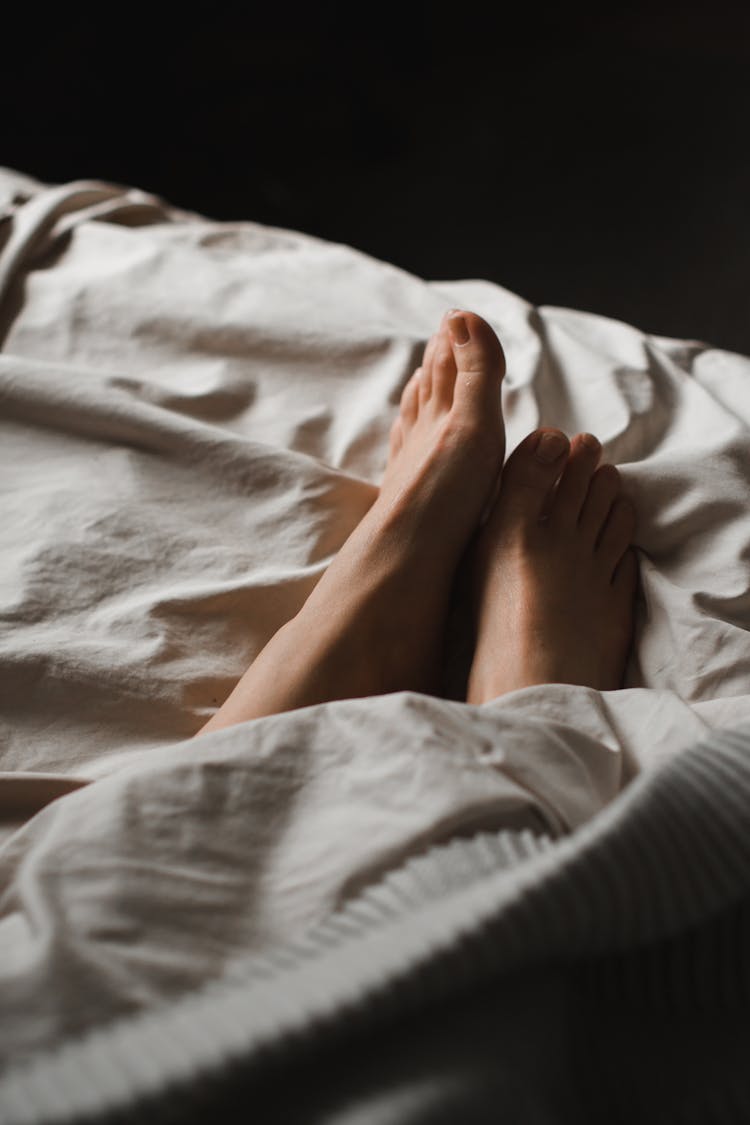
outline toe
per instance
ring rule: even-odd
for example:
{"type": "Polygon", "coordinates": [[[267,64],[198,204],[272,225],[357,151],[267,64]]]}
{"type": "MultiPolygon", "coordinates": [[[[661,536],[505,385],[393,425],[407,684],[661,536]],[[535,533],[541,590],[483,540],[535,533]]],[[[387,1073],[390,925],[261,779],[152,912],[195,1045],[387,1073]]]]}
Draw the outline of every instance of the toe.
{"type": "Polygon", "coordinates": [[[434,333],[429,339],[426,344],[422,361],[421,366],[423,370],[431,371],[435,347],[437,340],[437,333],[434,333]]]}
{"type": "Polygon", "coordinates": [[[501,381],[506,371],[505,355],[497,335],[488,323],[476,314],[460,310],[452,310],[445,321],[457,370],[454,392],[454,402],[459,409],[484,417],[489,404],[496,409],[499,398],[501,381]]]}
{"type": "Polygon", "coordinates": [[[631,543],[635,532],[636,520],[635,508],[629,497],[621,494],[613,503],[597,546],[597,554],[606,570],[607,574],[611,578],[631,543]]]}
{"type": "Polygon", "coordinates": [[[502,519],[510,519],[528,524],[538,523],[547,505],[549,495],[564,466],[569,447],[568,439],[561,431],[553,429],[536,430],[522,441],[512,453],[502,471],[500,490],[496,507],[502,519]]]}
{"type": "Polygon", "coordinates": [[[597,467],[601,452],[601,445],[592,434],[578,434],[572,439],[570,452],[565,468],[558,483],[550,515],[551,522],[569,527],[577,524],[587,496],[592,477],[597,467]]]}
{"type": "Polygon", "coordinates": [[[579,528],[593,549],[607,520],[611,508],[621,489],[620,477],[617,469],[612,464],[606,464],[599,467],[593,475],[578,523],[579,528]]]}
{"type": "Polygon", "coordinates": [[[418,404],[420,408],[427,403],[431,397],[433,376],[435,361],[435,351],[438,345],[436,344],[432,353],[431,361],[428,365],[421,368],[418,391],[418,404]]]}
{"type": "Polygon", "coordinates": [[[439,332],[436,337],[431,369],[432,377],[428,395],[420,400],[426,405],[428,399],[437,409],[448,410],[452,406],[456,373],[456,366],[449,336],[444,321],[439,332]]]}
{"type": "Polygon", "coordinates": [[[404,428],[407,432],[415,423],[418,412],[418,403],[419,385],[423,368],[417,368],[410,378],[403,390],[400,403],[400,414],[404,428]]]}
{"type": "Polygon", "coordinates": [[[403,430],[401,416],[397,415],[391,427],[389,442],[389,460],[392,461],[398,456],[403,444],[403,430]]]}
{"type": "Polygon", "coordinates": [[[419,368],[419,379],[417,389],[416,403],[417,407],[424,401],[428,400],[432,381],[432,375],[435,351],[437,340],[437,334],[433,334],[426,343],[423,356],[422,362],[419,368]]]}

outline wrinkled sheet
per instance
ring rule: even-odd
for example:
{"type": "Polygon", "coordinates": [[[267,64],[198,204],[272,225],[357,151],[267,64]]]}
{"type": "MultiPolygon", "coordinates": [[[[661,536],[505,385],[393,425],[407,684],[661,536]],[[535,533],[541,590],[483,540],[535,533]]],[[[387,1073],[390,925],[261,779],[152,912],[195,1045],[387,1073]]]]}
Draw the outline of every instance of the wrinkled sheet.
{"type": "Polygon", "coordinates": [[[750,720],[750,360],[702,343],[650,336],[620,322],[565,308],[537,307],[485,281],[427,282],[342,245],[247,222],[218,222],[174,208],[135,189],[93,182],[47,187],[7,170],[0,174],[0,1004],[0,1061],[14,1061],[124,1013],[153,1006],[228,972],[234,960],[299,933],[368,882],[433,841],[507,824],[562,835],[594,817],[638,772],[683,749],[708,729],[750,720]],[[623,691],[605,693],[564,684],[530,688],[481,707],[409,693],[325,704],[192,739],[276,629],[294,614],[375,496],[401,391],[446,307],[470,307],[490,320],[503,343],[509,366],[502,392],[509,451],[537,424],[596,432],[636,502],[641,583],[634,648],[623,691]]]}

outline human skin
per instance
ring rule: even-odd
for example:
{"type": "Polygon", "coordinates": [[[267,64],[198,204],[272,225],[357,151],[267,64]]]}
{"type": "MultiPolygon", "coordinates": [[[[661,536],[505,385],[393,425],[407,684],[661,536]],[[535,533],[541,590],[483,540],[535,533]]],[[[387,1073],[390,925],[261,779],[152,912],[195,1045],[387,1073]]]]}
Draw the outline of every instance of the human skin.
{"type": "Polygon", "coordinates": [[[620,687],[630,639],[637,567],[630,548],[636,517],[614,466],[599,466],[600,446],[590,435],[578,435],[571,444],[559,430],[535,430],[513,453],[504,469],[505,437],[500,391],[506,359],[492,326],[472,311],[450,310],[426,346],[423,361],[406,384],[390,436],[388,464],[376,500],[334,558],[299,612],[270,639],[222,706],[198,733],[321,702],[408,690],[439,695],[446,622],[455,574],[469,547],[472,559],[476,646],[468,683],[468,703],[480,704],[533,682],[580,682],[604,690],[620,687]]]}

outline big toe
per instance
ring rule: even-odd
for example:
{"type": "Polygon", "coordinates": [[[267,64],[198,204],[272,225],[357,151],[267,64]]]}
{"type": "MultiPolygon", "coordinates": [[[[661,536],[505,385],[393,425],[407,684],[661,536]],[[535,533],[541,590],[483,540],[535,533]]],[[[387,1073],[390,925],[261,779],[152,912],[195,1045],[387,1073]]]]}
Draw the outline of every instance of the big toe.
{"type": "Polygon", "coordinates": [[[497,516],[504,521],[511,519],[515,522],[537,523],[547,508],[551,492],[565,465],[570,447],[568,439],[563,432],[555,429],[546,428],[532,432],[514,450],[503,469],[499,494],[496,506],[497,516]]]}
{"type": "Polygon", "coordinates": [[[447,326],[456,368],[456,378],[454,392],[454,403],[457,408],[468,413],[484,416],[489,405],[498,410],[500,385],[506,370],[505,356],[501,343],[491,326],[477,314],[462,310],[452,310],[447,317],[447,326]]]}

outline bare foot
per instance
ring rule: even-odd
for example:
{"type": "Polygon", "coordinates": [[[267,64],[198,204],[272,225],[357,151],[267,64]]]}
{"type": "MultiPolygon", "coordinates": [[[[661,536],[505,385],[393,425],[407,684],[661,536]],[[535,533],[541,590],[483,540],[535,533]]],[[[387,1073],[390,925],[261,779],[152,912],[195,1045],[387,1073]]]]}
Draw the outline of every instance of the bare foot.
{"type": "Polygon", "coordinates": [[[255,660],[218,713],[204,726],[203,731],[319,702],[406,690],[435,692],[440,679],[444,630],[455,571],[494,487],[504,456],[505,438],[499,387],[506,368],[503,351],[492,328],[476,314],[452,311],[427,345],[422,363],[405,388],[391,434],[389,460],[377,500],[343,546],[296,617],[279,630],[255,660]]]}
{"type": "Polygon", "coordinates": [[[532,432],[514,451],[503,470],[498,497],[476,547],[476,648],[467,688],[467,702],[480,704],[519,688],[542,683],[571,683],[608,691],[620,688],[631,640],[637,564],[631,545],[635,527],[633,503],[622,494],[619,474],[612,464],[597,468],[602,447],[592,435],[579,435],[571,442],[557,429],[532,432]]]}

